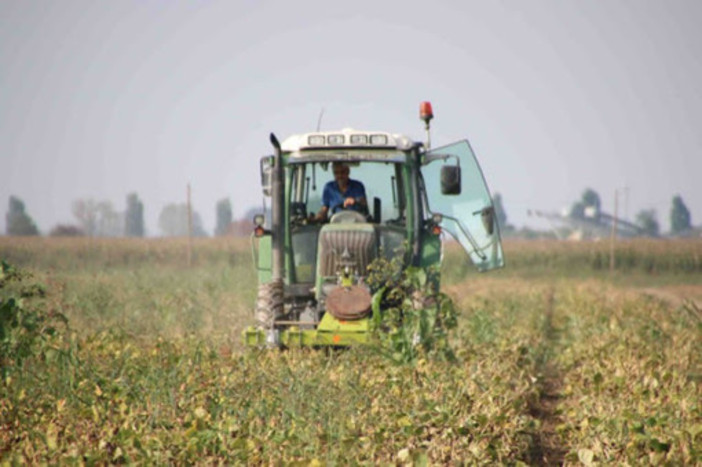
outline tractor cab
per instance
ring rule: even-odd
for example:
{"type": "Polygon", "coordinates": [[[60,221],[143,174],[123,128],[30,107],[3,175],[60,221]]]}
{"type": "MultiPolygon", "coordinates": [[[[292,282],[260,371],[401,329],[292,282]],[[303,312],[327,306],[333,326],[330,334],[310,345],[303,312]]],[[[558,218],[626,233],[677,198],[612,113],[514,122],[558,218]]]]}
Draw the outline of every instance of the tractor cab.
{"type": "Polygon", "coordinates": [[[261,158],[261,179],[264,198],[270,199],[270,215],[255,216],[255,247],[259,284],[256,312],[257,327],[248,327],[244,334],[246,343],[252,345],[347,345],[364,342],[367,337],[372,292],[365,282],[369,264],[381,256],[390,259],[399,257],[405,265],[427,268],[440,265],[442,257],[442,233],[446,232],[461,245],[479,270],[484,271],[504,266],[500,238],[491,198],[480,168],[468,142],[464,140],[432,150],[406,136],[384,132],[345,129],[338,131],[306,133],[289,137],[281,143],[271,136],[276,155],[261,158]],[[334,168],[347,167],[349,179],[363,185],[365,196],[349,206],[337,205],[324,208],[324,187],[336,184],[334,168]]]}

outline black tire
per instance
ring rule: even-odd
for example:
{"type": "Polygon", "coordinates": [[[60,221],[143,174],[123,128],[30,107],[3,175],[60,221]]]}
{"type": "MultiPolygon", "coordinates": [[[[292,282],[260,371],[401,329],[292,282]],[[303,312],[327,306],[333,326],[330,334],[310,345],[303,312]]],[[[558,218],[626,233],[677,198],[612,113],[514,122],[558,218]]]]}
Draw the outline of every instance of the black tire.
{"type": "Polygon", "coordinates": [[[258,325],[266,329],[271,329],[275,320],[279,317],[278,314],[282,312],[283,306],[283,281],[277,283],[273,282],[259,284],[255,312],[255,318],[258,325]]]}

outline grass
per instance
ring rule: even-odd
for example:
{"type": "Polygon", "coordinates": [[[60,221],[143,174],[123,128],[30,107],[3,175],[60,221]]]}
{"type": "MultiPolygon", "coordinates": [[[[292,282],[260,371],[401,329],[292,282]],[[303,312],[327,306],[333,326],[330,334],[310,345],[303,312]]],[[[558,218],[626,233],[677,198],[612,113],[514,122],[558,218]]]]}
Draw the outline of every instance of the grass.
{"type": "Polygon", "coordinates": [[[236,239],[194,240],[192,267],[187,265],[187,241],[183,239],[155,240],[125,239],[10,239],[0,237],[0,258],[31,270],[41,282],[48,284],[48,296],[51,306],[60,309],[69,319],[73,328],[79,332],[93,333],[105,330],[118,330],[138,339],[174,338],[192,335],[212,341],[238,341],[241,330],[247,325],[256,292],[256,280],[253,274],[251,252],[246,243],[236,239]]]}
{"type": "Polygon", "coordinates": [[[447,248],[443,282],[459,308],[459,327],[452,340],[459,361],[453,363],[423,358],[412,364],[397,365],[370,347],[338,352],[294,350],[284,352],[246,351],[240,345],[240,329],[251,323],[256,284],[247,243],[231,239],[195,241],[193,266],[187,267],[184,240],[0,239],[0,257],[29,270],[46,286],[46,296],[25,300],[23,306],[65,313],[70,328],[41,342],[32,358],[13,368],[0,386],[0,455],[4,461],[23,463],[318,463],[339,464],[374,463],[542,463],[546,458],[572,464],[702,464],[702,314],[694,301],[662,299],[650,290],[698,292],[700,241],[622,243],[617,250],[622,259],[614,276],[600,266],[608,245],[552,242],[508,242],[505,246],[508,269],[484,275],[474,274],[451,245],[447,248]],[[555,393],[547,408],[546,391],[555,393]],[[685,289],[670,288],[684,282],[685,289]]]}

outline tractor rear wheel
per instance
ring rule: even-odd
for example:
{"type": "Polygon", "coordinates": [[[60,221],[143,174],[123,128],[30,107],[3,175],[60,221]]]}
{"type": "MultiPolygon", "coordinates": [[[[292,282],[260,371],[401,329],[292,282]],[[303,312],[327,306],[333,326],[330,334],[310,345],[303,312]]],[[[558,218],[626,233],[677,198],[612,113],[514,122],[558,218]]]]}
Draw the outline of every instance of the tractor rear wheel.
{"type": "Polygon", "coordinates": [[[259,284],[256,304],[255,317],[258,324],[265,329],[269,329],[273,328],[274,322],[282,311],[283,307],[283,281],[273,282],[259,284]]]}

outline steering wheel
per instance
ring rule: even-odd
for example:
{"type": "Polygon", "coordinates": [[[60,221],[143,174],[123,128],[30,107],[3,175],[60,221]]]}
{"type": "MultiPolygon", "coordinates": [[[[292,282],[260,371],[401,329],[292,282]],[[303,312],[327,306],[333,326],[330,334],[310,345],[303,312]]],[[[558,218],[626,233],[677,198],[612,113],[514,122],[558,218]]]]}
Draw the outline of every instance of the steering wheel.
{"type": "Polygon", "coordinates": [[[359,212],[355,210],[350,206],[344,208],[343,203],[339,203],[331,208],[330,211],[340,210],[332,215],[329,222],[332,223],[363,223],[367,222],[366,216],[359,212]]]}
{"type": "Polygon", "coordinates": [[[336,204],[330,207],[329,211],[333,213],[338,209],[344,210],[348,210],[351,208],[347,207],[344,207],[344,203],[343,201],[341,202],[336,204]]]}

